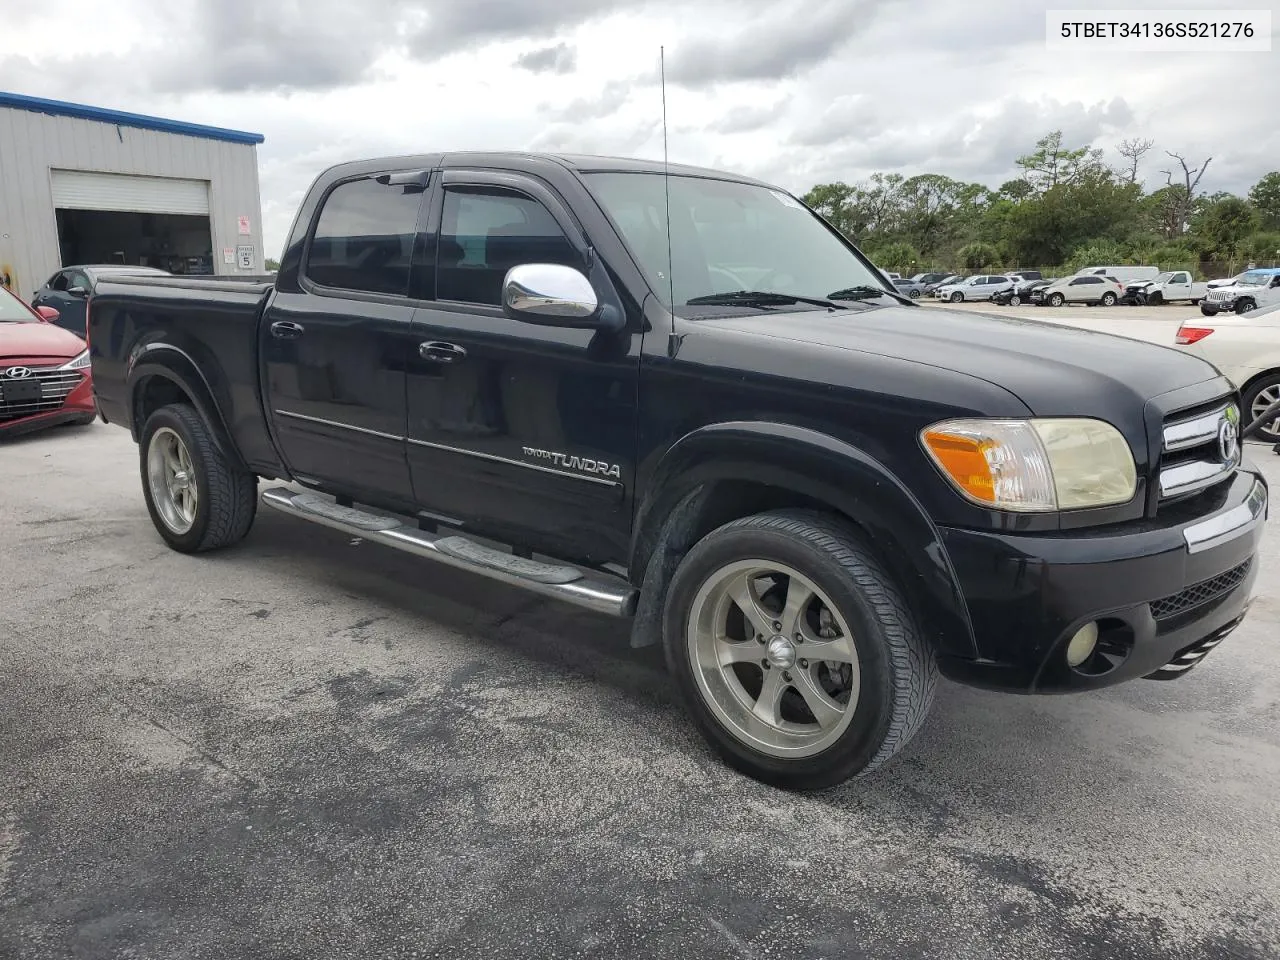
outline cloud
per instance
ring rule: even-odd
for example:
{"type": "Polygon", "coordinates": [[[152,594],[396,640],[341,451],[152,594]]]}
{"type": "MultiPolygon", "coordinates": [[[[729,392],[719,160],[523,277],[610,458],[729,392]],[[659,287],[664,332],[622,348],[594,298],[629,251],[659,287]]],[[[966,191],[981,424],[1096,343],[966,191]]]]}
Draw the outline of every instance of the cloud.
{"type": "Polygon", "coordinates": [[[796,2],[772,4],[768,15],[748,20],[747,26],[729,33],[719,27],[711,34],[693,39],[673,50],[668,71],[668,80],[690,87],[704,87],[728,81],[776,80],[795,76],[826,60],[861,31],[888,0],[828,0],[820,3],[801,0],[796,2]]]}
{"type": "Polygon", "coordinates": [[[733,134],[751,132],[767,126],[785,115],[790,102],[790,98],[784,97],[771,104],[765,105],[739,105],[726,110],[722,115],[709,121],[706,128],[716,133],[733,134]]]}
{"type": "Polygon", "coordinates": [[[534,73],[568,74],[574,71],[577,59],[576,50],[564,42],[555,45],[532,50],[518,56],[516,62],[517,66],[534,73]]]}

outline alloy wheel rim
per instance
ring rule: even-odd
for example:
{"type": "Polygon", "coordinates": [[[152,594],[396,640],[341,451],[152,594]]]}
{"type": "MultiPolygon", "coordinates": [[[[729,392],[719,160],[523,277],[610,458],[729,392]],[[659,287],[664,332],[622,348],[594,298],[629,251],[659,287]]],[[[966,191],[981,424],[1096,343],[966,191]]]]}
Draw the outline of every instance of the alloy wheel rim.
{"type": "MultiPolygon", "coordinates": [[[[1266,412],[1267,408],[1280,399],[1280,384],[1275,384],[1261,391],[1255,398],[1251,408],[1252,420],[1256,420],[1266,412]]],[[[1280,416],[1267,425],[1264,429],[1273,436],[1280,435],[1280,416]]]]}
{"type": "Polygon", "coordinates": [[[814,582],[790,566],[774,561],[750,558],[725,565],[705,580],[694,599],[687,627],[687,648],[699,692],[719,723],[739,741],[768,756],[791,759],[813,756],[831,747],[847,730],[858,702],[861,679],[856,645],[847,620],[814,582]]]}
{"type": "Polygon", "coordinates": [[[153,434],[148,448],[147,463],[148,481],[154,505],[164,524],[174,533],[180,535],[187,533],[194,524],[198,501],[198,493],[194,469],[187,446],[172,428],[162,427],[153,434]]]}

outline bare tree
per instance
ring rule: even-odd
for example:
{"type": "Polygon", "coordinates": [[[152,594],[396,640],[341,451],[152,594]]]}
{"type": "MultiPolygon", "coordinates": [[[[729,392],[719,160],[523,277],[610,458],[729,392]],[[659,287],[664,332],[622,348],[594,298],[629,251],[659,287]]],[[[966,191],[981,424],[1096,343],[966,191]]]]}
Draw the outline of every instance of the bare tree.
{"type": "Polygon", "coordinates": [[[1199,182],[1212,159],[1208,158],[1198,167],[1189,167],[1185,157],[1165,150],[1167,155],[1179,162],[1184,183],[1179,185],[1173,182],[1174,171],[1168,170],[1161,170],[1167,176],[1167,184],[1176,194],[1176,227],[1179,235],[1185,232],[1199,182]]]}
{"type": "Polygon", "coordinates": [[[1128,161],[1128,168],[1125,174],[1128,183],[1132,184],[1137,183],[1137,177],[1139,164],[1142,157],[1154,147],[1154,141],[1147,139],[1132,138],[1123,140],[1117,147],[1117,152],[1128,161]]]}

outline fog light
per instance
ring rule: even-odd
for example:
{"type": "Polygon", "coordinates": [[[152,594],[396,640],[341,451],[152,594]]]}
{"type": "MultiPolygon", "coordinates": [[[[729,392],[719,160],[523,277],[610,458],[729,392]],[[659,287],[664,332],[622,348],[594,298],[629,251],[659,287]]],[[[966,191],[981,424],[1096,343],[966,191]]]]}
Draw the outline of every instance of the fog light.
{"type": "Polygon", "coordinates": [[[1066,654],[1067,663],[1072,667],[1078,667],[1087,661],[1094,651],[1097,645],[1099,634],[1098,623],[1090,622],[1080,629],[1071,639],[1067,647],[1066,654]]]}

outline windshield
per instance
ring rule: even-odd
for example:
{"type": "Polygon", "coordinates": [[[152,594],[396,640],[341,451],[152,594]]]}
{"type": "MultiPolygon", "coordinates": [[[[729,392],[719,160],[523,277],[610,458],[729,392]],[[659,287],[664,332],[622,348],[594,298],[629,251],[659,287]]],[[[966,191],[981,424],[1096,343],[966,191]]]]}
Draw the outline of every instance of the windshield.
{"type": "Polygon", "coordinates": [[[1243,285],[1248,285],[1261,286],[1270,283],[1273,274],[1260,271],[1250,271],[1240,276],[1237,282],[1243,285]]]}
{"type": "Polygon", "coordinates": [[[1166,283],[1171,281],[1174,275],[1172,272],[1165,272],[1157,275],[1152,282],[1155,283],[1166,283]]]}
{"type": "Polygon", "coordinates": [[[690,304],[696,300],[743,291],[823,299],[853,288],[874,288],[869,295],[885,289],[885,279],[858,259],[818,218],[796,200],[782,192],[751,184],[677,175],[669,177],[670,243],[675,269],[668,272],[667,178],[658,173],[592,173],[585,177],[598,201],[618,227],[659,299],[676,313],[688,317],[719,315],[731,311],[809,308],[744,299],[736,303],[690,304]]]}
{"type": "Polygon", "coordinates": [[[39,322],[18,298],[5,288],[0,287],[0,322],[39,322]]]}

